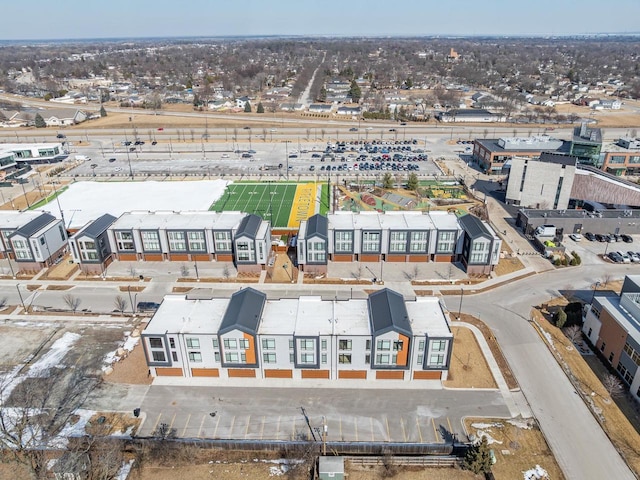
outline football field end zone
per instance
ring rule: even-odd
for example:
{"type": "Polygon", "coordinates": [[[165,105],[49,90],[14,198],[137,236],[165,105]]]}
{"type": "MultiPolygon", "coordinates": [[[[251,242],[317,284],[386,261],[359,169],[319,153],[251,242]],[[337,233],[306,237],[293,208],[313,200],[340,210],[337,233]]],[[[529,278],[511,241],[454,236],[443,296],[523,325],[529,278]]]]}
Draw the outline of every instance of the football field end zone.
{"type": "Polygon", "coordinates": [[[306,183],[304,184],[298,184],[296,190],[288,221],[288,226],[291,228],[295,228],[299,227],[300,222],[307,219],[315,213],[316,200],[317,194],[317,188],[315,183],[306,183]]]}

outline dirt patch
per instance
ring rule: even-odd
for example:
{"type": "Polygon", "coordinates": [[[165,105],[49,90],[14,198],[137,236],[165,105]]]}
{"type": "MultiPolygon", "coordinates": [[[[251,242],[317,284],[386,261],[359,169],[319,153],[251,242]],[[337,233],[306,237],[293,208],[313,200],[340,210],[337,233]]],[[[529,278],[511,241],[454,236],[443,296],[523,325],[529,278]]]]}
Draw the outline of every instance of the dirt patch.
{"type": "Polygon", "coordinates": [[[190,287],[173,287],[172,290],[173,293],[186,293],[192,290],[194,288],[190,287]]]}
{"type": "MultiPolygon", "coordinates": [[[[589,364],[572,344],[562,331],[550,323],[546,315],[535,309],[532,314],[536,319],[538,328],[542,329],[541,336],[547,344],[561,366],[565,365],[569,369],[570,377],[576,386],[576,390],[580,393],[607,435],[626,461],[629,466],[636,474],[640,474],[640,423],[635,427],[606,391],[599,378],[589,364]]],[[[636,415],[631,417],[631,419],[638,419],[636,415]]],[[[631,403],[631,410],[635,407],[631,403]]],[[[562,298],[565,304],[567,299],[562,298]]],[[[561,304],[561,299],[556,302],[561,304]]]]}
{"type": "Polygon", "coordinates": [[[132,435],[136,433],[140,425],[140,419],[132,417],[128,414],[117,412],[98,412],[91,417],[84,430],[90,435],[126,435],[124,434],[132,435]]]}
{"type": "Polygon", "coordinates": [[[26,287],[28,291],[34,291],[39,289],[42,285],[38,284],[28,284],[26,287]]]}
{"type": "Polygon", "coordinates": [[[119,291],[124,292],[130,292],[128,291],[135,292],[140,292],[142,291],[147,287],[143,286],[119,286],[119,291]]]}
{"type": "MultiPolygon", "coordinates": [[[[112,365],[112,373],[104,375],[104,381],[112,383],[131,384],[150,385],[152,382],[152,378],[149,374],[149,370],[147,365],[143,347],[138,343],[130,353],[126,357],[112,365]]],[[[142,324],[139,328],[141,331],[144,327],[142,324]]]]}
{"type": "Polygon", "coordinates": [[[44,275],[40,277],[41,279],[56,280],[68,280],[80,267],[76,264],[70,262],[70,256],[66,255],[58,264],[51,267],[48,270],[44,275]]]}
{"type": "Polygon", "coordinates": [[[69,289],[73,288],[73,285],[49,285],[45,287],[46,290],[59,291],[69,290],[69,289]]]}
{"type": "MultiPolygon", "coordinates": [[[[256,275],[249,276],[245,274],[244,276],[237,278],[208,277],[200,277],[199,280],[194,278],[178,278],[177,281],[179,283],[255,283],[259,281],[259,276],[254,276],[256,275]]],[[[181,287],[184,288],[191,288],[189,287],[181,287]]]]}
{"type": "Polygon", "coordinates": [[[483,322],[479,319],[470,315],[462,313],[461,316],[461,321],[472,324],[481,330],[481,331],[506,382],[509,389],[511,390],[519,388],[516,378],[507,362],[497,341],[490,328],[483,322]]]}
{"type": "Polygon", "coordinates": [[[397,471],[394,475],[390,475],[389,471],[382,466],[370,467],[350,464],[350,462],[346,462],[345,471],[348,475],[348,480],[365,480],[391,478],[395,480],[476,480],[480,478],[471,472],[462,470],[456,467],[430,468],[404,467],[400,466],[396,467],[397,471]]]}
{"type": "Polygon", "coordinates": [[[473,332],[468,328],[461,326],[453,326],[451,329],[454,336],[454,340],[453,349],[449,371],[448,379],[442,383],[446,388],[497,388],[497,385],[490,370],[473,332]]]}
{"type": "Polygon", "coordinates": [[[524,266],[520,259],[516,257],[506,257],[500,259],[494,270],[495,274],[498,276],[509,274],[515,272],[524,268],[524,266]]]}
{"type": "Polygon", "coordinates": [[[465,418],[464,423],[467,433],[479,436],[479,432],[484,432],[489,436],[495,439],[496,443],[491,443],[490,447],[494,452],[497,461],[491,470],[497,480],[507,480],[522,479],[524,472],[539,465],[547,471],[548,478],[556,480],[565,478],[537,424],[533,421],[517,421],[515,425],[502,419],[481,419],[465,418]],[[471,425],[476,425],[477,429],[471,425]]]}

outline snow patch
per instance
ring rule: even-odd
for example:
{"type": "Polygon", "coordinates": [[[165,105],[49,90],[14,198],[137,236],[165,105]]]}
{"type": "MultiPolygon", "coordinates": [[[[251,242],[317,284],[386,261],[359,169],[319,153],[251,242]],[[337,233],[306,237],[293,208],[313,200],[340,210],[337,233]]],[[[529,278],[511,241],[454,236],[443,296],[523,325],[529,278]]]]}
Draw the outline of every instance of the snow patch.
{"type": "Polygon", "coordinates": [[[479,429],[489,429],[492,427],[501,428],[505,425],[499,422],[494,422],[496,423],[473,423],[470,425],[474,428],[479,429]]]}
{"type": "Polygon", "coordinates": [[[478,438],[480,438],[484,437],[487,439],[487,443],[490,444],[498,444],[500,445],[504,443],[501,441],[499,441],[494,438],[488,433],[489,431],[478,430],[477,433],[478,438]]]}
{"type": "Polygon", "coordinates": [[[523,472],[524,476],[524,480],[543,480],[549,478],[547,471],[538,465],[537,464],[534,468],[523,472]]]}
{"type": "Polygon", "coordinates": [[[527,421],[523,420],[507,420],[507,424],[508,423],[518,428],[528,430],[533,428],[533,425],[527,421]]]}
{"type": "Polygon", "coordinates": [[[125,355],[131,352],[140,341],[140,337],[132,337],[130,332],[125,332],[125,338],[123,342],[119,342],[117,349],[106,354],[103,360],[104,364],[101,371],[105,372],[113,364],[119,361],[123,358],[118,354],[118,350],[121,348],[126,351],[125,355]]]}
{"type": "Polygon", "coordinates": [[[82,337],[78,334],[70,332],[66,332],[63,336],[54,342],[47,352],[35,363],[30,367],[27,376],[32,378],[37,377],[44,377],[48,376],[49,370],[53,367],[62,367],[61,362],[65,355],[70,351],[72,346],[82,337]]]}
{"type": "Polygon", "coordinates": [[[130,460],[129,462],[123,462],[123,463],[116,477],[115,476],[115,480],[127,480],[128,477],[132,468],[134,460],[130,460]]]}

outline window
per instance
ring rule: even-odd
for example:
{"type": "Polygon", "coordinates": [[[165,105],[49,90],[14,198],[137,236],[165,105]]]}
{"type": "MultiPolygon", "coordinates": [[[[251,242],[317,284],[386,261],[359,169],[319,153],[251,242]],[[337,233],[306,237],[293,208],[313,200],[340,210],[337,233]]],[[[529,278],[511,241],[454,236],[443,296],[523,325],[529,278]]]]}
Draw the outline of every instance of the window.
{"type": "Polygon", "coordinates": [[[238,345],[240,349],[245,349],[245,350],[249,348],[249,340],[247,339],[239,339],[238,341],[238,345]]]}
{"type": "Polygon", "coordinates": [[[376,357],[376,364],[387,365],[390,363],[390,355],[388,354],[377,354],[376,357]]]}
{"type": "Polygon", "coordinates": [[[266,363],[276,363],[276,353],[272,352],[264,352],[263,355],[263,362],[266,363]]]}
{"type": "Polygon", "coordinates": [[[446,349],[446,340],[433,340],[435,341],[431,341],[431,351],[434,352],[444,352],[446,349]]]}
{"type": "Polygon", "coordinates": [[[175,339],[173,338],[169,338],[170,348],[174,349],[176,348],[175,345],[175,339]]]}
{"type": "Polygon", "coordinates": [[[339,354],[339,363],[342,364],[351,364],[352,357],[351,354],[339,354]]]}
{"type": "Polygon", "coordinates": [[[219,351],[215,351],[214,354],[214,359],[216,362],[220,362],[220,353],[219,351]]]}
{"type": "Polygon", "coordinates": [[[199,339],[195,338],[186,338],[186,344],[187,348],[194,348],[199,349],[200,347],[199,339]]]}
{"type": "Polygon", "coordinates": [[[370,364],[371,356],[370,354],[366,354],[365,357],[365,364],[370,364]]]}
{"type": "Polygon", "coordinates": [[[614,352],[611,352],[608,358],[608,361],[611,363],[613,360],[614,356],[614,352]]]}
{"type": "Polygon", "coordinates": [[[167,234],[169,242],[169,250],[173,252],[182,252],[186,251],[185,233],[181,231],[168,231],[167,234]]]}
{"type": "Polygon", "coordinates": [[[154,349],[155,348],[164,348],[162,339],[158,337],[151,337],[148,339],[150,348],[154,349]]]}
{"type": "Polygon", "coordinates": [[[622,363],[618,363],[617,370],[628,385],[632,383],[634,379],[634,375],[629,371],[627,369],[622,363]]]}
{"type": "Polygon", "coordinates": [[[378,340],[376,345],[376,349],[379,350],[390,350],[391,348],[391,341],[389,340],[378,340]]]}
{"type": "Polygon", "coordinates": [[[399,340],[401,341],[394,341],[393,344],[393,350],[396,351],[402,351],[403,349],[403,341],[399,340]]]}
{"type": "Polygon", "coordinates": [[[606,343],[604,342],[603,341],[600,347],[601,352],[605,352],[604,351],[606,347],[606,343]]]}
{"type": "Polygon", "coordinates": [[[255,261],[255,253],[254,246],[253,242],[245,241],[236,241],[236,252],[237,260],[242,261],[255,261]]]}
{"type": "Polygon", "coordinates": [[[178,361],[177,352],[173,351],[171,353],[173,362],[177,362],[178,361]]]}
{"type": "Polygon", "coordinates": [[[640,353],[633,348],[629,343],[625,343],[623,350],[629,357],[634,363],[636,366],[640,366],[640,353]]]}
{"type": "Polygon", "coordinates": [[[362,235],[362,253],[378,253],[380,250],[380,243],[381,233],[377,231],[371,232],[364,231],[362,235]]]}
{"type": "Polygon", "coordinates": [[[212,341],[212,345],[214,349],[219,349],[219,343],[218,338],[213,338],[212,341]]]}
{"type": "Polygon", "coordinates": [[[292,350],[294,349],[294,341],[293,339],[289,339],[289,349],[292,350]]]}
{"type": "Polygon", "coordinates": [[[290,353],[289,356],[289,361],[292,365],[295,361],[295,358],[293,353],[290,353]]]}
{"type": "Polygon", "coordinates": [[[140,233],[142,241],[143,250],[146,252],[151,252],[153,251],[158,252],[161,250],[160,245],[159,235],[157,231],[141,231],[140,233]]]}
{"type": "Polygon", "coordinates": [[[327,350],[327,341],[326,339],[322,339],[321,342],[321,349],[323,350],[327,350]]]}
{"type": "Polygon", "coordinates": [[[424,340],[420,340],[418,344],[418,351],[422,352],[423,351],[424,351],[425,346],[425,342],[424,340]]]}
{"type": "Polygon", "coordinates": [[[410,253],[426,253],[428,245],[428,232],[426,231],[411,232],[410,253]]]}
{"type": "Polygon", "coordinates": [[[225,352],[225,362],[230,363],[238,363],[239,359],[239,356],[237,352],[225,352]]]}
{"type": "Polygon", "coordinates": [[[624,164],[625,162],[625,156],[621,155],[612,155],[611,157],[610,155],[609,163],[612,164],[624,164]]]}
{"type": "Polygon", "coordinates": [[[203,231],[189,231],[187,233],[188,243],[188,247],[189,251],[194,252],[206,252],[206,247],[205,236],[203,231]]]}
{"type": "Polygon", "coordinates": [[[408,232],[402,231],[391,231],[390,234],[390,240],[389,253],[402,253],[406,252],[408,232]]]}
{"type": "Polygon", "coordinates": [[[263,350],[273,350],[276,348],[275,345],[275,339],[266,338],[262,338],[262,346],[263,350]]]}
{"type": "Polygon", "coordinates": [[[312,353],[302,353],[300,356],[300,363],[303,364],[313,364],[315,361],[315,355],[312,353]]]}
{"type": "Polygon", "coordinates": [[[202,362],[202,357],[201,352],[195,351],[192,351],[188,352],[189,361],[192,362],[202,362]]]}
{"type": "Polygon", "coordinates": [[[424,360],[424,356],[423,354],[419,354],[417,357],[417,363],[418,365],[422,365],[424,360]]]}
{"type": "Polygon", "coordinates": [[[223,340],[224,348],[227,349],[237,349],[237,343],[235,339],[225,339],[223,340]]]}
{"type": "Polygon", "coordinates": [[[640,156],[636,155],[634,156],[629,156],[628,163],[631,164],[636,164],[640,163],[640,156]]]}
{"type": "Polygon", "coordinates": [[[15,255],[17,259],[31,259],[33,258],[30,250],[26,241],[20,240],[12,240],[13,248],[15,255]]]}
{"type": "Polygon", "coordinates": [[[135,247],[133,239],[133,235],[131,231],[116,231],[115,234],[117,247],[118,251],[135,251],[135,247]]]}
{"type": "Polygon", "coordinates": [[[339,350],[351,350],[352,348],[352,340],[339,340],[339,350]]]}
{"type": "Polygon", "coordinates": [[[322,364],[326,364],[327,362],[327,355],[326,353],[322,353],[321,358],[322,359],[321,362],[322,364]]]}
{"type": "Polygon", "coordinates": [[[326,254],[325,243],[322,241],[308,241],[307,244],[307,262],[324,262],[326,259],[326,254]]]}
{"type": "Polygon", "coordinates": [[[601,313],[600,308],[600,307],[594,304],[592,304],[591,309],[592,312],[596,318],[599,318],[601,313]]]}
{"type": "Polygon", "coordinates": [[[163,351],[153,350],[152,353],[153,361],[156,362],[165,362],[166,360],[165,352],[163,351]]]}
{"type": "Polygon", "coordinates": [[[61,235],[61,240],[64,241],[67,239],[66,236],[64,228],[60,225],[58,227],[60,235],[61,235]]]}
{"type": "Polygon", "coordinates": [[[490,243],[485,241],[473,241],[472,251],[469,260],[470,263],[481,264],[487,263],[489,255],[489,251],[490,243]]]}
{"type": "Polygon", "coordinates": [[[214,232],[214,242],[215,250],[219,252],[229,252],[232,250],[232,246],[231,233],[229,232],[214,232]]]}
{"type": "Polygon", "coordinates": [[[456,232],[454,231],[438,231],[438,237],[436,249],[436,253],[449,253],[453,254],[455,246],[456,232]]]}
{"type": "Polygon", "coordinates": [[[349,253],[353,251],[353,231],[335,231],[334,235],[335,241],[335,252],[349,252],[349,253]]]}
{"type": "Polygon", "coordinates": [[[429,356],[429,362],[428,366],[433,367],[439,367],[444,366],[445,357],[444,354],[433,354],[429,356]]]}
{"type": "Polygon", "coordinates": [[[372,340],[368,339],[366,341],[366,348],[364,348],[368,351],[371,350],[371,341],[372,340]]]}
{"type": "Polygon", "coordinates": [[[299,339],[298,343],[300,350],[315,350],[315,343],[313,339],[299,339]]]}

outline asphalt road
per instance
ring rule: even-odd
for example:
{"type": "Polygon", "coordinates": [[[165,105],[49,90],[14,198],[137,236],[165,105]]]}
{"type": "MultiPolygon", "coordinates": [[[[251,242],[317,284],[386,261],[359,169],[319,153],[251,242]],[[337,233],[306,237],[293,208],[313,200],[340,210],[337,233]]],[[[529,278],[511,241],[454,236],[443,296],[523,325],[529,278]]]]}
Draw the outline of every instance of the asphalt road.
{"type": "MultiPolygon", "coordinates": [[[[613,278],[636,273],[634,266],[608,265],[602,263],[597,265],[584,265],[577,270],[571,269],[549,271],[470,298],[465,296],[462,310],[479,317],[491,327],[556,457],[566,477],[572,479],[631,479],[636,478],[617,452],[539,336],[529,323],[529,315],[532,308],[558,295],[561,290],[583,289],[586,296],[594,282],[602,279],[603,275],[611,273],[613,278]]],[[[459,297],[446,296],[446,303],[453,311],[458,309],[459,297]]]]}

